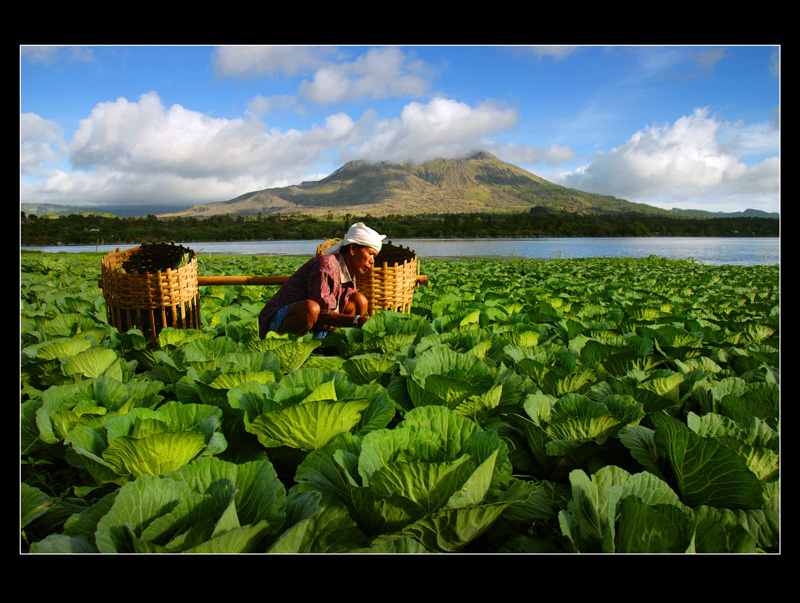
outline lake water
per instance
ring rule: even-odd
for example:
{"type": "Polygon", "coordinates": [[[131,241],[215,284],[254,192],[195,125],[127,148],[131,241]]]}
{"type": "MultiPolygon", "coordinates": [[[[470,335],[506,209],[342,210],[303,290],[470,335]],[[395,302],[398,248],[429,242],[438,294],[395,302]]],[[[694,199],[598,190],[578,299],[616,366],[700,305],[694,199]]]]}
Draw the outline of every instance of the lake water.
{"type": "MultiPolygon", "coordinates": [[[[416,251],[420,259],[431,258],[508,257],[544,259],[568,258],[615,257],[639,258],[652,255],[673,259],[693,259],[701,264],[715,265],[730,264],[735,265],[780,264],[780,238],[667,237],[632,237],[625,238],[448,239],[392,239],[393,244],[406,246],[416,251]]],[[[313,255],[320,240],[295,240],[289,241],[195,242],[178,243],[201,253],[235,255],[313,255]]],[[[95,251],[108,252],[137,246],[132,245],[107,245],[26,247],[21,248],[53,252],[78,252],[95,251]]]]}

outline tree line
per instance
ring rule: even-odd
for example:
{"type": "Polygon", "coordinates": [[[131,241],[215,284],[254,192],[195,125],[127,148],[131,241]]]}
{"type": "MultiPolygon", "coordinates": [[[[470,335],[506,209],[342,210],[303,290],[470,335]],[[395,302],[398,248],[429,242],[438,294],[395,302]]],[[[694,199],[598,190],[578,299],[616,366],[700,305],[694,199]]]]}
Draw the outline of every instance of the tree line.
{"type": "Polygon", "coordinates": [[[43,218],[32,215],[23,217],[21,228],[21,246],[116,244],[125,244],[158,241],[195,242],[265,240],[311,240],[341,237],[351,223],[361,221],[392,239],[434,238],[563,237],[636,237],[640,236],[759,237],[779,237],[779,219],[751,217],[701,218],[666,217],[637,214],[580,215],[568,214],[515,213],[510,214],[477,213],[471,214],[360,216],[355,215],[316,217],[307,215],[250,217],[219,215],[206,218],[178,217],[162,218],[152,215],[145,217],[114,217],[74,214],[43,218]]]}

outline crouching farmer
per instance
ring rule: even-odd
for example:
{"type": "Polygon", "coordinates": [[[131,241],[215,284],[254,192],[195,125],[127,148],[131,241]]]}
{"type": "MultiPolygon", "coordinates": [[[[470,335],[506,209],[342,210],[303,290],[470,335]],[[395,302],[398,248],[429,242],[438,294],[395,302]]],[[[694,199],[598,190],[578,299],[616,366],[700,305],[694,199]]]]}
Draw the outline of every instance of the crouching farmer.
{"type": "Polygon", "coordinates": [[[310,331],[314,333],[316,338],[322,338],[332,329],[339,327],[361,327],[367,319],[368,302],[365,296],[357,291],[356,279],[365,274],[373,267],[375,255],[379,254],[384,236],[361,223],[353,224],[340,242],[327,249],[324,254],[315,256],[298,269],[266,304],[258,316],[259,336],[263,339],[268,331],[304,335],[310,331]]]}

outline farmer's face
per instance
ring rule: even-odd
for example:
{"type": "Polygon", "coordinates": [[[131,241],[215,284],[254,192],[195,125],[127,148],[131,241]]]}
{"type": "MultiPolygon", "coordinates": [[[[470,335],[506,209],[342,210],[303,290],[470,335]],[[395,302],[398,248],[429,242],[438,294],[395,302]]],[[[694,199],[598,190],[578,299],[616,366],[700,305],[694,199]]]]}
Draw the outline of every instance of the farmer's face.
{"type": "Polygon", "coordinates": [[[351,245],[345,261],[352,276],[357,276],[365,274],[371,269],[374,264],[374,259],[378,252],[370,247],[358,247],[355,245],[351,245]]]}

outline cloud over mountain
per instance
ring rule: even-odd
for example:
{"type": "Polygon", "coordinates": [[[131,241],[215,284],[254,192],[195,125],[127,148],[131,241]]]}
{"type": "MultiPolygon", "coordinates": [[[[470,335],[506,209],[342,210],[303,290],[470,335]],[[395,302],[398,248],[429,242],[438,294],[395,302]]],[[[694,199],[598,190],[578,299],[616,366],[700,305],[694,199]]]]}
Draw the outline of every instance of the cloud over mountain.
{"type": "Polygon", "coordinates": [[[696,207],[698,197],[718,195],[721,200],[742,192],[772,194],[778,192],[780,163],[777,157],[769,157],[751,167],[742,161],[742,154],[751,150],[757,152],[766,148],[776,149],[778,142],[778,130],[763,126],[748,130],[737,124],[723,123],[712,116],[707,108],[698,108],[690,115],[681,117],[673,123],[647,127],[637,132],[624,144],[608,152],[595,155],[585,167],[562,178],[559,183],[580,189],[653,203],[664,202],[667,195],[673,200],[684,200],[675,207],[696,207]]]}

